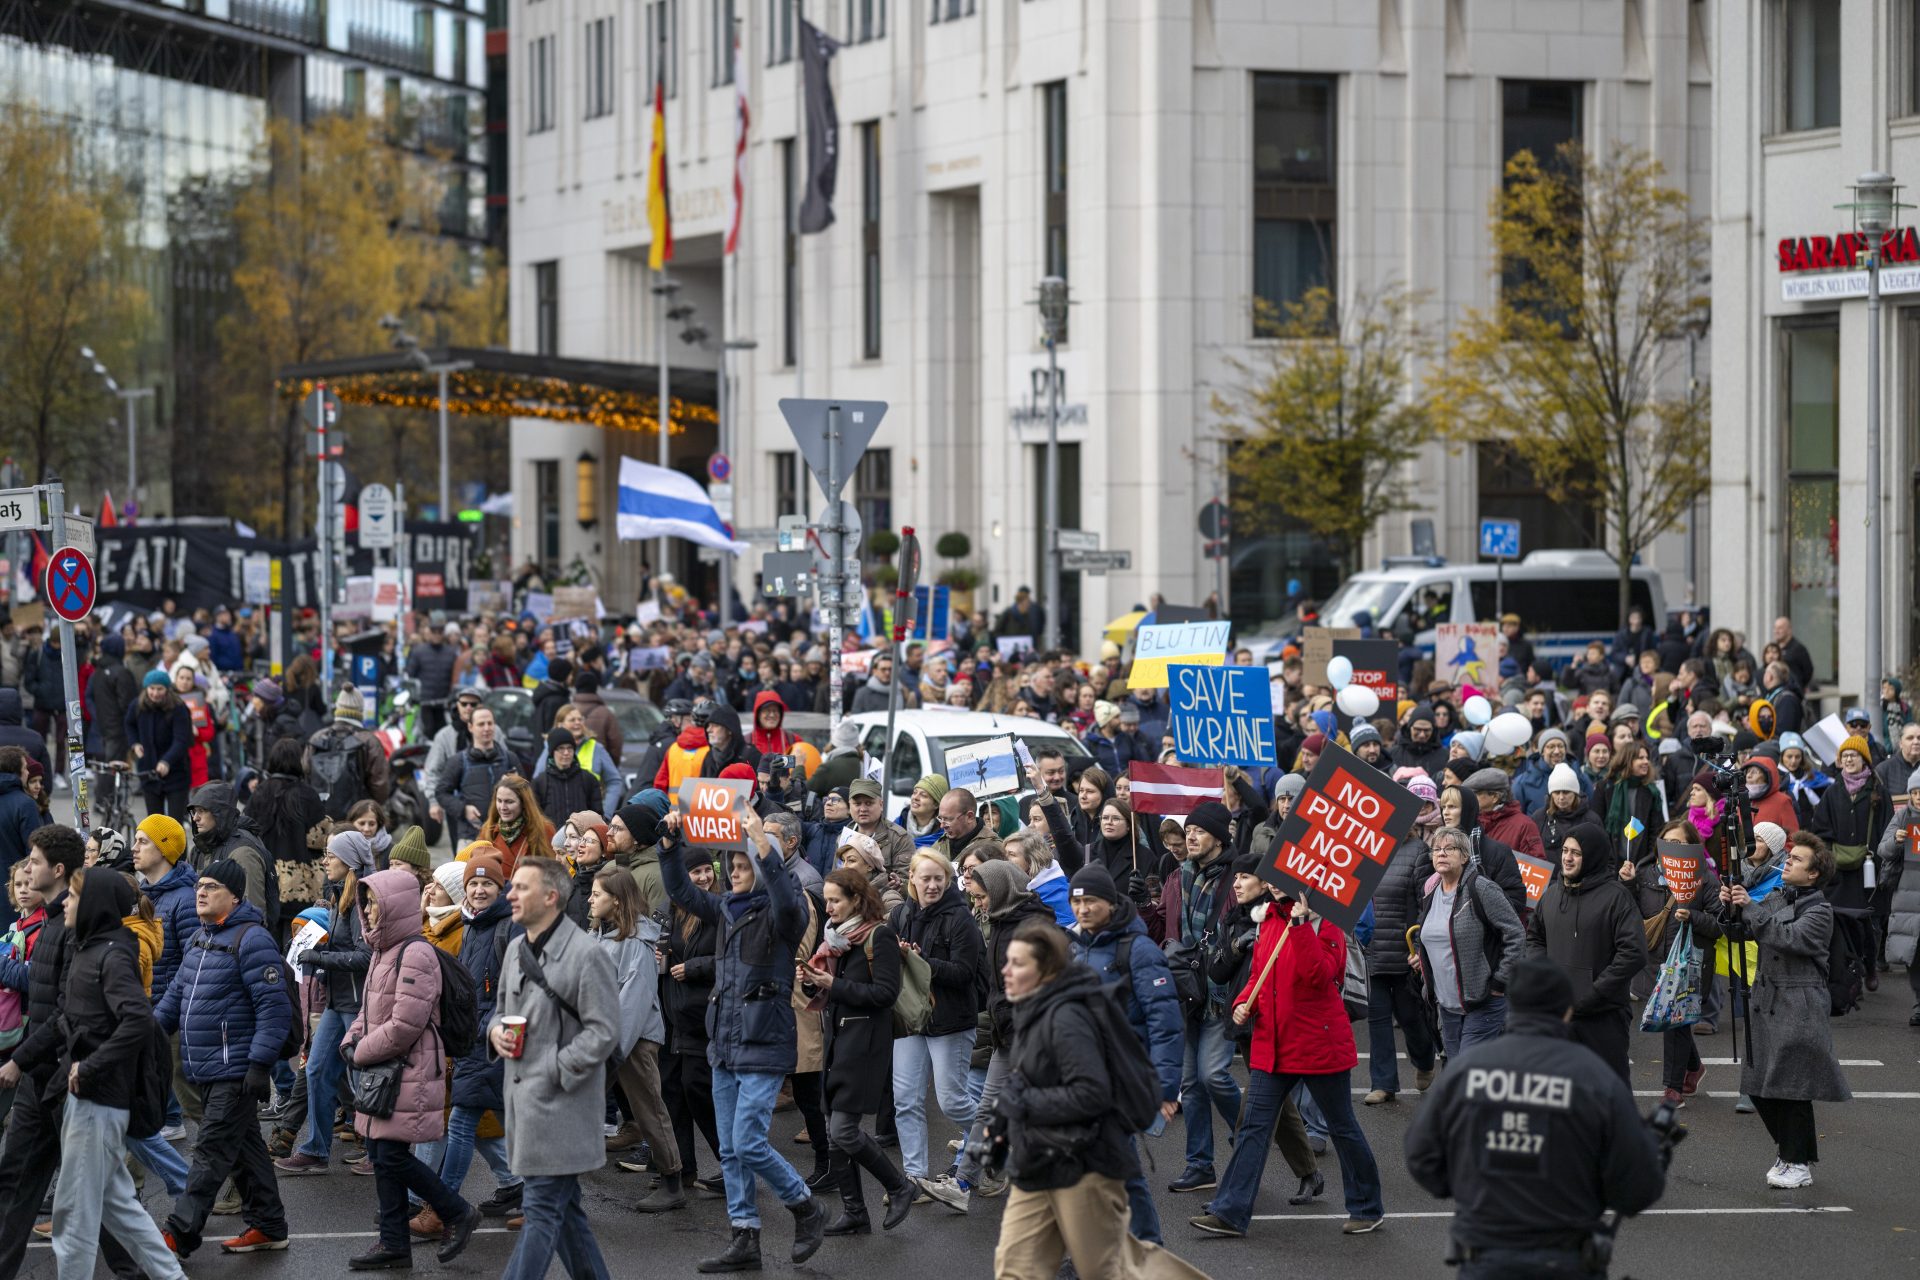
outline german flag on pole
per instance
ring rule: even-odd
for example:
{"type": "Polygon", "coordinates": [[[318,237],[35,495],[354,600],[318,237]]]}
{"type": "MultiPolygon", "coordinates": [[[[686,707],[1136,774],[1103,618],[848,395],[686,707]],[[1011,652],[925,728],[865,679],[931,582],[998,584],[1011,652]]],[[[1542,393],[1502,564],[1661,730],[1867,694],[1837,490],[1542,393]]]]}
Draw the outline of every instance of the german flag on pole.
{"type": "Polygon", "coordinates": [[[646,204],[652,236],[649,252],[649,266],[653,271],[660,272],[673,257],[673,246],[666,147],[665,94],[665,51],[663,46],[660,70],[656,79],[652,117],[651,148],[646,184],[646,204]]]}

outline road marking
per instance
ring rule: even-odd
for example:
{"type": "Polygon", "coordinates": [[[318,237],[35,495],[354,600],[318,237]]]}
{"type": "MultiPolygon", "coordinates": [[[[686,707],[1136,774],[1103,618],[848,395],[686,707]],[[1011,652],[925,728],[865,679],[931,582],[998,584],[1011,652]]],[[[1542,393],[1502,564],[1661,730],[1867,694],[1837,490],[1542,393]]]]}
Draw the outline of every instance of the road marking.
{"type": "MultiPolygon", "coordinates": [[[[1849,1206],[1792,1206],[1781,1205],[1719,1208],[1656,1208],[1643,1211],[1635,1217],[1660,1216],[1782,1215],[1848,1214],[1854,1211],[1849,1206]]],[[[1269,1222],[1346,1221],[1350,1215],[1343,1213],[1323,1214],[1253,1214],[1251,1220],[1269,1222]]],[[[1433,1219],[1452,1219],[1456,1215],[1450,1211],[1422,1211],[1410,1213],[1398,1212],[1386,1214],[1386,1221],[1433,1219]]]]}
{"type": "MultiPolygon", "coordinates": [[[[1882,1067],[1886,1065],[1883,1061],[1875,1059],[1840,1059],[1837,1064],[1843,1067],[1882,1067]]],[[[1731,1057],[1703,1057],[1701,1060],[1704,1066],[1727,1066],[1740,1065],[1731,1057]]]]}
{"type": "MultiPolygon", "coordinates": [[[[1852,1099],[1877,1100],[1907,1100],[1920,1099],[1920,1092],[1888,1091],[1857,1091],[1850,1094],[1852,1099]]],[[[1738,1091],[1701,1091],[1697,1096],[1704,1096],[1716,1099],[1736,1099],[1742,1096],[1738,1091]]],[[[1635,1090],[1634,1097],[1663,1097],[1664,1090],[1635,1090]]]]}
{"type": "MultiPolygon", "coordinates": [[[[379,1231],[342,1232],[290,1233],[288,1240],[296,1241],[379,1238],[379,1231]]],[[[503,1227],[480,1227],[471,1234],[478,1235],[515,1235],[520,1234],[503,1227]]],[[[34,1248],[51,1248],[51,1241],[36,1238],[30,1245],[34,1248]]],[[[218,1246],[218,1240],[210,1233],[203,1238],[203,1243],[218,1246]]]]}

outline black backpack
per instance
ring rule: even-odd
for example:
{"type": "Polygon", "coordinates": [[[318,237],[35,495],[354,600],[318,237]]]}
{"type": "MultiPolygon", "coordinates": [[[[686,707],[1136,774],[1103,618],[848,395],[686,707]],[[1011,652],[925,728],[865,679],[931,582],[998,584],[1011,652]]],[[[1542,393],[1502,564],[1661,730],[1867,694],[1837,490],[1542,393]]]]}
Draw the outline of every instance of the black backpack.
{"type": "Polygon", "coordinates": [[[1865,981],[1865,971],[1846,922],[1836,913],[1830,935],[1826,977],[1830,998],[1831,1016],[1838,1017],[1858,1008],[1862,1003],[1865,981]]]}
{"type": "Polygon", "coordinates": [[[1102,1056],[1108,1070],[1114,1108],[1132,1133],[1147,1132],[1157,1119],[1162,1101],[1160,1084],[1144,1044],[1128,1019],[1127,1004],[1131,994],[1130,984],[1102,983],[1100,997],[1087,1003],[1103,1039],[1102,1056]]]}
{"type": "Polygon", "coordinates": [[[426,938],[408,938],[406,945],[420,943],[428,946],[436,958],[440,969],[440,984],[437,1025],[444,1053],[453,1058],[464,1058],[474,1050],[479,1038],[478,994],[473,976],[457,958],[449,955],[426,938]]]}
{"type": "Polygon", "coordinates": [[[172,1048],[168,1036],[155,1018],[151,1023],[138,1057],[130,1103],[127,1136],[136,1140],[154,1137],[163,1127],[172,1084],[172,1048]]]}
{"type": "Polygon", "coordinates": [[[368,796],[361,766],[362,743],[355,730],[335,728],[311,750],[311,782],[318,794],[328,817],[336,821],[344,821],[353,805],[368,796]]]}

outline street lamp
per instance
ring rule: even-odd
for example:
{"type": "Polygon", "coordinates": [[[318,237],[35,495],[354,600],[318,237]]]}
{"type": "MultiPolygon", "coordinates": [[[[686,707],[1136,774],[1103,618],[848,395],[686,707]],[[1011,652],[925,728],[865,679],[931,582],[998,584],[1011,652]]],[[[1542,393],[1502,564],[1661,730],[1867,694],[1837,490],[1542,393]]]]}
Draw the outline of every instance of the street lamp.
{"type": "Polygon", "coordinates": [[[78,353],[81,360],[90,365],[92,372],[101,378],[108,391],[124,402],[127,439],[127,486],[126,501],[137,509],[137,427],[134,403],[138,399],[155,397],[155,388],[121,388],[90,346],[82,346],[78,353]]]}
{"type": "Polygon", "coordinates": [[[1048,354],[1048,424],[1044,477],[1043,583],[1045,618],[1040,644],[1043,651],[1057,647],[1061,628],[1060,576],[1058,546],[1059,510],[1058,426],[1060,381],[1057,360],[1057,344],[1065,330],[1069,305],[1069,286],[1063,278],[1049,275],[1039,282],[1037,300],[1043,328],[1043,341],[1048,354]]]}
{"type": "Polygon", "coordinates": [[[438,489],[438,519],[449,522],[454,519],[450,493],[450,438],[448,400],[449,394],[449,374],[471,370],[471,361],[435,361],[420,345],[417,337],[406,330],[400,318],[390,313],[379,320],[381,327],[391,332],[390,346],[395,350],[407,352],[408,361],[421,371],[437,375],[439,480],[438,489]]]}
{"type": "Polygon", "coordinates": [[[1898,227],[1899,210],[1909,207],[1898,200],[1901,188],[1893,177],[1877,170],[1860,175],[1852,185],[1853,201],[1841,206],[1851,210],[1856,231],[1866,236],[1865,261],[1868,277],[1868,368],[1866,454],[1866,633],[1864,687],[1871,692],[1871,707],[1878,723],[1879,682],[1882,675],[1882,537],[1879,526],[1882,498],[1881,467],[1881,310],[1880,276],[1886,237],[1898,227]]]}

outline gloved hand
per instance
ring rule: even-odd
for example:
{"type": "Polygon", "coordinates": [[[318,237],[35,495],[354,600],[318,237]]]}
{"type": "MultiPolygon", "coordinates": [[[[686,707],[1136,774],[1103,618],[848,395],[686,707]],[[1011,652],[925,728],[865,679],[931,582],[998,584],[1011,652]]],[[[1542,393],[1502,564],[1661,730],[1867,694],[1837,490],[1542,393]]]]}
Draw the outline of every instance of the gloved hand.
{"type": "Polygon", "coordinates": [[[1144,874],[1137,871],[1131,874],[1127,888],[1128,897],[1137,905],[1145,905],[1149,903],[1150,897],[1146,878],[1144,874]]]}
{"type": "Polygon", "coordinates": [[[271,1075],[267,1067],[255,1064],[249,1066],[245,1079],[246,1094],[256,1103],[265,1103],[270,1099],[272,1087],[271,1075]]]}

